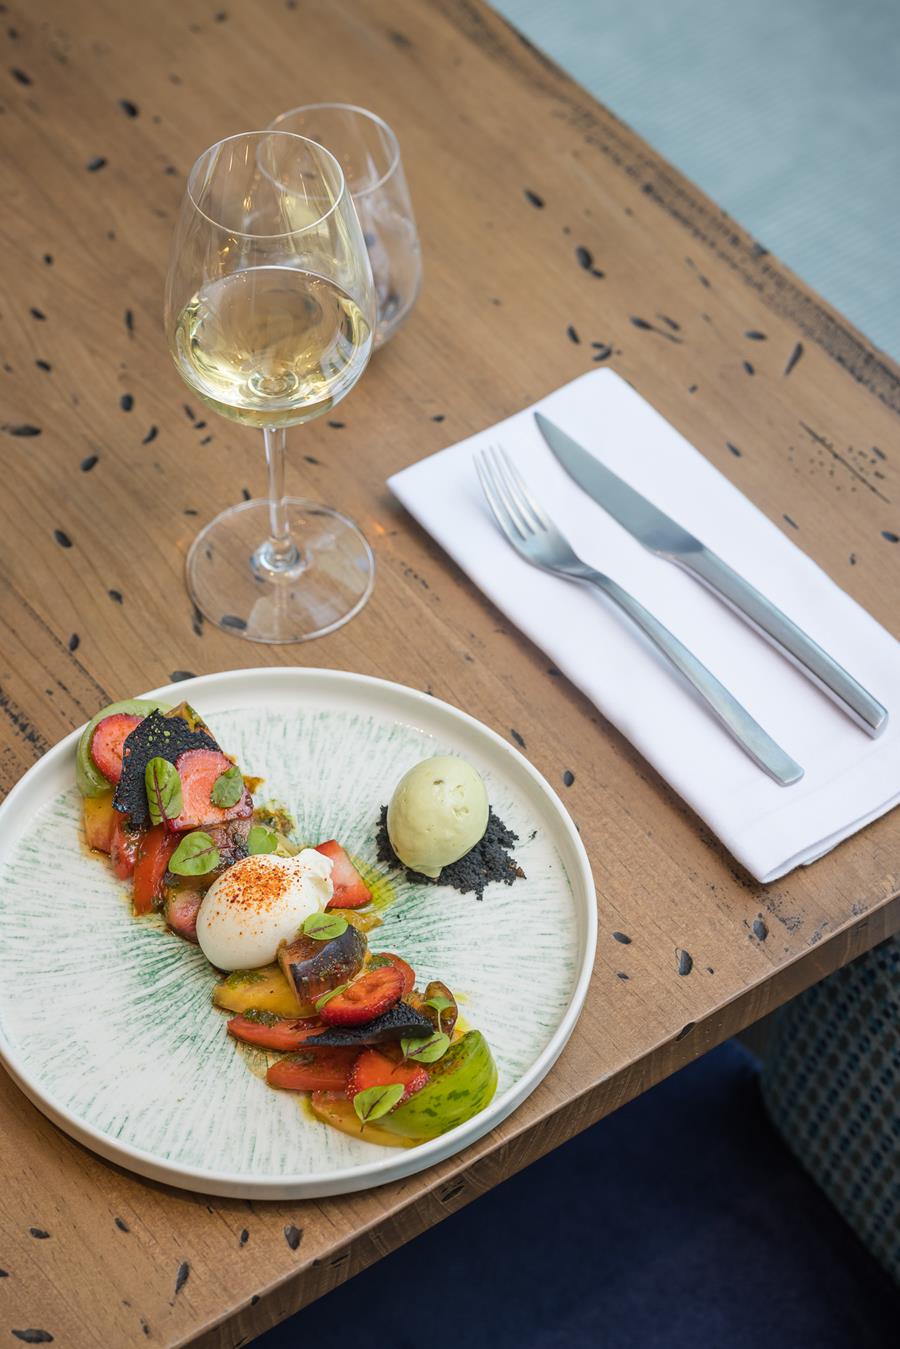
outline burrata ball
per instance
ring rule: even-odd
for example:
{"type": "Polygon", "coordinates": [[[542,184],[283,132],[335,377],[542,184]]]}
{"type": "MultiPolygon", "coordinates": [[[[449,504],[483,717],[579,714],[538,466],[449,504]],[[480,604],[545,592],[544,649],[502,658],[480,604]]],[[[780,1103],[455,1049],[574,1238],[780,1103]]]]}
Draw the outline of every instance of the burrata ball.
{"type": "Polygon", "coordinates": [[[483,837],[488,824],[489,804],[484,782],[476,770],[464,759],[449,755],[439,755],[424,760],[409,770],[399,782],[391,798],[387,813],[387,829],[391,845],[398,858],[409,868],[436,879],[443,868],[465,856],[483,837]]]}
{"type": "Polygon", "coordinates": [[[333,896],[331,859],[308,847],[293,857],[282,857],[273,853],[248,856],[229,867],[213,884],[204,897],[198,912],[196,929],[198,942],[206,958],[219,969],[229,971],[257,968],[274,962],[280,942],[293,940],[305,919],[324,908],[333,896]]]}

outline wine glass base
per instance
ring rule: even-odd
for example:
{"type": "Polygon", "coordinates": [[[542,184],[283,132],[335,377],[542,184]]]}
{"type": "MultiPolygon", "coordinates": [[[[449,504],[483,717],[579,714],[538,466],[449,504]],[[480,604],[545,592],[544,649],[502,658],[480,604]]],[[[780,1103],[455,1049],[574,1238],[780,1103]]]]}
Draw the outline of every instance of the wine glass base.
{"type": "Polygon", "coordinates": [[[197,535],[186,557],[186,578],[192,599],[205,618],[229,634],[262,643],[286,643],[307,641],[335,630],[359,612],[368,599],[374,584],[374,558],[368,542],[353,521],[330,507],[290,497],[285,502],[291,533],[300,551],[300,562],[282,575],[258,565],[259,548],[269,531],[269,502],[255,499],[226,509],[197,535]]]}

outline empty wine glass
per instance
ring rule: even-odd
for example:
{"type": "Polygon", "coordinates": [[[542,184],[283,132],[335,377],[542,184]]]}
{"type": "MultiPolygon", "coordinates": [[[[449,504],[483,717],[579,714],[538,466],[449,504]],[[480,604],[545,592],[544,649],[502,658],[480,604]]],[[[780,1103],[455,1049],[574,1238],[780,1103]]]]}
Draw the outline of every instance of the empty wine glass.
{"type": "Polygon", "coordinates": [[[234,135],[206,150],[191,169],[173,244],[167,286],[165,324],[171,353],[182,378],[206,405],[231,420],[263,430],[268,476],[268,499],[245,502],[220,513],[196,538],[187,556],[187,586],[203,614],[223,629],[262,642],[300,641],[331,631],[361,609],[371,591],[375,567],[369,545],[355,524],[337,510],[284,496],[285,429],[331,410],[362,375],[372,349],[375,310],[372,274],[363,234],[339,163],[322,145],[283,130],[234,135]]]}
{"type": "Polygon", "coordinates": [[[417,298],[422,274],[421,251],[412,207],[396,136],[386,122],[375,114],[360,107],[338,103],[323,103],[298,107],[277,117],[270,127],[301,134],[327,147],[340,162],[364,232],[373,271],[376,291],[376,316],[375,349],[381,347],[407,318],[417,298]]]}

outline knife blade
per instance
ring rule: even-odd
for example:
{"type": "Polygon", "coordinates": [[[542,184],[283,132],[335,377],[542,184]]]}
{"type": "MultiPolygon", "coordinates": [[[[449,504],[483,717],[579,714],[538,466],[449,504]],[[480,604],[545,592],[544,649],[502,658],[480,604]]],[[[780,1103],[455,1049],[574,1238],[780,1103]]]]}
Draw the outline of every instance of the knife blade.
{"type": "Polygon", "coordinates": [[[819,645],[775,605],[697,538],[619,477],[559,427],[538,412],[534,413],[536,424],[552,453],[581,488],[648,550],[676,564],[713,591],[839,706],[858,726],[874,738],[882,733],[888,721],[888,710],[819,645]]]}

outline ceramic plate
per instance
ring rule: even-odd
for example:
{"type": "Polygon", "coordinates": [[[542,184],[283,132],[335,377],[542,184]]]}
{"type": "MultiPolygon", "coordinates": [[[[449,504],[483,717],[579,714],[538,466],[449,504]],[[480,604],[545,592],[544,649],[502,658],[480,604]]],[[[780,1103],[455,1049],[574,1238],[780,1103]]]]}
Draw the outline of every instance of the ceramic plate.
{"type": "Polygon", "coordinates": [[[132,919],[126,888],[80,840],[80,799],[73,782],[75,731],[31,768],[0,808],[0,1057],[27,1096],[61,1128],[102,1156],[154,1180],[211,1194],[250,1198],[312,1197],[353,1191],[412,1174],[461,1150],[510,1114],[544,1077],[568,1039],[585,997],[597,939],[594,889],[585,850],[561,801],[523,756],[470,716],[412,689],[358,675],[321,670],[282,668],[228,672],[157,690],[150,695],[175,704],[187,695],[246,773],[266,779],[257,799],[278,799],[294,814],[300,839],[337,838],[374,865],[377,816],[398,778],[419,758],[446,751],[466,756],[484,776],[493,808],[520,837],[514,853],[527,875],[512,886],[490,885],[481,901],[445,887],[411,884],[399,876],[376,945],[409,957],[421,984],[439,976],[462,995],[461,1009],[469,1024],[484,1031],[499,1068],[499,1087],[491,1106],[461,1127],[412,1149],[384,1148],[343,1134],[315,1120],[294,1094],[274,1092],[253,1070],[256,1051],[237,1051],[209,997],[215,977],[200,951],[167,931],[160,918],[132,919]]]}

